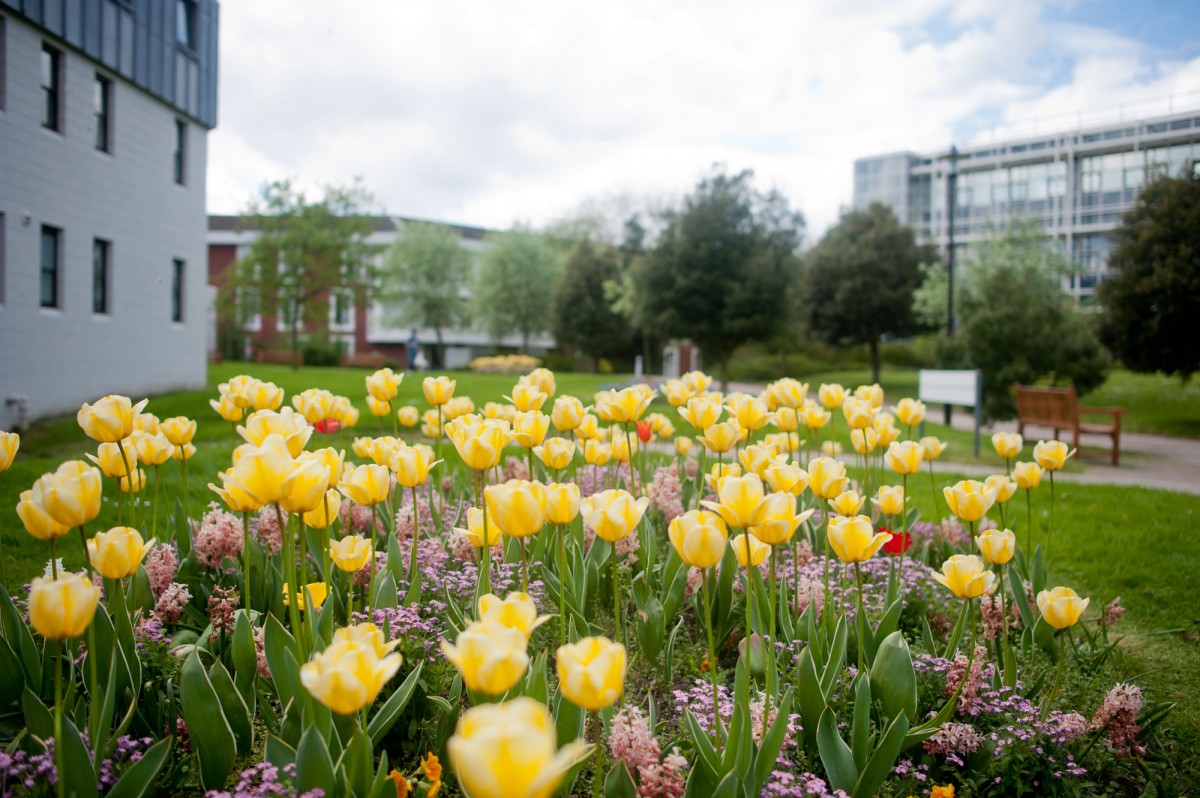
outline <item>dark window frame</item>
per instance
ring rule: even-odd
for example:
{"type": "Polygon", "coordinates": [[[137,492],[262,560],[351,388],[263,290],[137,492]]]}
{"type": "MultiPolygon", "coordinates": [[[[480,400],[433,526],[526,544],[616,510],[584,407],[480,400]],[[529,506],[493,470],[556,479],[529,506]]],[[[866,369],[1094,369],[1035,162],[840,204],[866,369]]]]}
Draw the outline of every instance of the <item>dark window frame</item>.
{"type": "Polygon", "coordinates": [[[63,305],[62,298],[62,228],[42,224],[39,242],[39,304],[41,308],[61,309],[63,305]],[[49,264],[47,256],[47,242],[52,242],[53,250],[49,264]]]}
{"type": "Polygon", "coordinates": [[[184,323],[186,315],[184,306],[186,294],[185,282],[186,276],[186,263],[183,259],[175,258],[172,262],[171,291],[171,321],[175,323],[184,323]]]}
{"type": "Polygon", "coordinates": [[[198,13],[197,5],[194,0],[176,0],[175,6],[176,20],[176,43],[192,51],[196,50],[197,17],[198,13]]]}
{"type": "Polygon", "coordinates": [[[173,159],[174,181],[177,185],[187,185],[187,171],[186,167],[187,157],[188,130],[186,121],[176,117],[175,122],[175,147],[173,159]]]}
{"type": "Polygon", "coordinates": [[[41,85],[43,97],[42,127],[61,133],[63,128],[62,110],[63,92],[63,52],[48,43],[43,43],[41,65],[41,85]],[[47,69],[47,56],[49,59],[47,69]]]}
{"type": "Polygon", "coordinates": [[[92,255],[92,313],[98,315],[112,315],[112,241],[94,237],[92,255]]]}
{"type": "Polygon", "coordinates": [[[95,148],[99,151],[112,153],[113,113],[113,98],[114,82],[102,74],[96,72],[93,90],[93,102],[96,127],[95,140],[95,148]]]}

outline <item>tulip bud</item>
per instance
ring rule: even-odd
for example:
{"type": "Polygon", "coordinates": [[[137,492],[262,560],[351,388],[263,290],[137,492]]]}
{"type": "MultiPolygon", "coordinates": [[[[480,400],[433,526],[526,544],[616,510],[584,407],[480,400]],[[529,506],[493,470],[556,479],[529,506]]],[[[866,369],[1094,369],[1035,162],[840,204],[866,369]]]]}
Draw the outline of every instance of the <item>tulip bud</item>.
{"type": "Polygon", "coordinates": [[[1024,445],[1023,438],[1020,434],[1008,432],[996,432],[991,439],[996,453],[1001,457],[1007,460],[1015,458],[1020,455],[1024,445]]]}
{"type": "Polygon", "coordinates": [[[905,509],[905,499],[903,486],[881,486],[872,501],[878,509],[881,514],[889,516],[902,515],[905,509]]]}
{"type": "Polygon", "coordinates": [[[1013,532],[1007,529],[989,529],[979,534],[976,539],[976,544],[986,560],[991,564],[1002,565],[1010,561],[1014,555],[1016,543],[1016,538],[1013,532]]]}
{"type": "Polygon", "coordinates": [[[580,511],[585,526],[593,529],[597,536],[612,543],[622,539],[635,530],[640,522],[649,504],[649,499],[645,497],[636,499],[625,490],[611,489],[580,499],[580,511]]]}
{"type": "Polygon", "coordinates": [[[691,510],[673,519],[668,526],[668,537],[680,558],[688,566],[705,569],[713,566],[721,561],[728,536],[727,527],[723,519],[715,513],[702,510],[691,510]]]}
{"type": "Polygon", "coordinates": [[[1034,447],[1034,458],[1043,469],[1053,472],[1063,468],[1067,459],[1074,455],[1077,450],[1069,450],[1066,444],[1060,441],[1053,440],[1051,441],[1041,441],[1034,447]]]}
{"type": "Polygon", "coordinates": [[[330,557],[334,565],[343,572],[352,573],[362,570],[369,563],[371,552],[371,545],[368,539],[360,535],[348,535],[339,540],[331,540],[329,544],[330,557]]]}
{"type": "Polygon", "coordinates": [[[560,686],[566,699],[582,709],[593,711],[600,711],[613,705],[623,694],[627,666],[626,647],[603,637],[585,637],[574,643],[558,647],[556,655],[556,666],[560,686]]]}
{"type": "Polygon", "coordinates": [[[1073,588],[1059,586],[1049,590],[1043,590],[1036,596],[1036,602],[1043,619],[1052,627],[1059,630],[1068,628],[1076,624],[1090,602],[1089,598],[1081,599],[1073,588]]]}
{"type": "Polygon", "coordinates": [[[975,555],[954,555],[943,563],[941,574],[934,574],[934,578],[950,589],[957,597],[966,599],[977,598],[985,594],[990,594],[994,589],[996,577],[994,573],[985,569],[983,561],[975,555]]]}
{"type": "Polygon", "coordinates": [[[876,532],[868,517],[861,515],[853,516],[831,516],[828,521],[828,540],[835,553],[844,562],[863,562],[874,556],[884,544],[891,540],[892,536],[889,532],[876,532]]]}
{"type": "Polygon", "coordinates": [[[28,605],[28,618],[35,630],[47,640],[65,640],[81,636],[93,620],[100,595],[100,589],[82,574],[61,571],[55,579],[36,577],[31,581],[28,605]]]}
{"type": "Polygon", "coordinates": [[[14,460],[20,444],[20,438],[19,433],[0,431],[0,474],[9,468],[14,460]]]}
{"type": "Polygon", "coordinates": [[[456,381],[443,376],[424,378],[422,385],[424,396],[429,403],[435,407],[439,407],[448,403],[453,396],[456,385],[456,381]]]}
{"type": "Polygon", "coordinates": [[[751,535],[745,534],[740,534],[729,541],[739,567],[748,568],[757,568],[765,559],[771,547],[751,535]]]}
{"type": "Polygon", "coordinates": [[[145,542],[137,530],[127,527],[115,527],[105,532],[99,532],[87,541],[89,558],[94,568],[104,577],[116,580],[131,576],[137,572],[145,555],[155,544],[155,539],[145,542]]]}

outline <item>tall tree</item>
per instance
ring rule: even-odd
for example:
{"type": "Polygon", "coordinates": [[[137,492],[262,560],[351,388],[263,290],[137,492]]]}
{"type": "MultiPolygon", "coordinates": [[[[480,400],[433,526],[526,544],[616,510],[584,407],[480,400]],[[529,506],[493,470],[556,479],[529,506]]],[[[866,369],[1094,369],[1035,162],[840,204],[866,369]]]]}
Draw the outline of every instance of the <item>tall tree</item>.
{"type": "Polygon", "coordinates": [[[747,170],[731,176],[719,167],[699,182],[679,212],[670,213],[656,246],[636,271],[636,283],[648,325],[664,336],[692,339],[708,362],[715,363],[723,383],[728,381],[728,361],[739,345],[772,338],[787,315],[786,288],[790,280],[803,227],[803,216],[789,210],[779,195],[759,193],[753,186],[753,172],[747,170]]]}
{"type": "Polygon", "coordinates": [[[605,284],[620,278],[621,273],[618,252],[612,247],[585,239],[578,242],[567,259],[563,276],[558,285],[555,297],[554,333],[558,344],[576,346],[592,358],[594,370],[599,370],[599,359],[623,353],[628,349],[631,337],[631,331],[627,318],[614,310],[606,295],[605,284]]]}
{"type": "Polygon", "coordinates": [[[386,252],[381,278],[381,296],[389,304],[395,323],[406,326],[421,326],[435,330],[437,345],[434,367],[441,367],[444,362],[444,329],[465,325],[468,318],[467,289],[471,275],[472,255],[462,246],[459,235],[450,226],[430,224],[407,224],[386,252]]]}
{"type": "Polygon", "coordinates": [[[258,312],[274,316],[286,324],[293,367],[298,366],[302,331],[311,330],[327,335],[329,309],[323,301],[338,291],[353,292],[358,301],[366,301],[373,290],[375,276],[371,259],[376,249],[366,241],[375,226],[368,212],[374,199],[358,181],[348,186],[326,186],[322,198],[312,202],[287,179],[267,184],[241,215],[239,229],[258,233],[245,256],[239,260],[222,289],[226,295],[222,307],[233,309],[241,321],[258,312]]]}
{"type": "Polygon", "coordinates": [[[843,217],[807,255],[805,267],[805,289],[812,333],[834,344],[865,344],[869,348],[873,379],[878,382],[880,371],[879,345],[883,336],[902,336],[914,332],[918,326],[913,310],[913,294],[921,281],[921,263],[935,258],[932,250],[917,245],[913,231],[901,225],[891,209],[876,202],[866,210],[853,212],[843,217]]]}
{"type": "Polygon", "coordinates": [[[1146,372],[1157,371],[1177,375],[1186,382],[1200,367],[1200,285],[1200,176],[1191,165],[1179,177],[1164,177],[1146,186],[1114,235],[1115,245],[1108,262],[1110,272],[1100,283],[1096,295],[1101,306],[1100,333],[1104,344],[1131,370],[1146,372]]]}
{"type": "Polygon", "coordinates": [[[530,339],[535,335],[550,331],[553,324],[553,302],[555,289],[562,272],[562,258],[558,250],[542,235],[519,225],[510,231],[488,236],[488,247],[483,251],[475,283],[473,314],[485,331],[497,340],[508,334],[520,334],[522,351],[527,351],[530,339]]]}

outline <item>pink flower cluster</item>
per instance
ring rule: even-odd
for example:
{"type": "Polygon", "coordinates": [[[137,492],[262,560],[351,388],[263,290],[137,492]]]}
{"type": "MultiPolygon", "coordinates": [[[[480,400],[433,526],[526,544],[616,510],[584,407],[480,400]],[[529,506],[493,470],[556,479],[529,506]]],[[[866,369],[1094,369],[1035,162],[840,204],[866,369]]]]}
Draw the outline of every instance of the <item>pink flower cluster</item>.
{"type": "MultiPolygon", "coordinates": [[[[266,554],[273,555],[279,552],[282,547],[282,535],[279,522],[279,517],[275,507],[263,507],[257,515],[257,526],[254,531],[255,537],[266,554]]],[[[279,510],[283,515],[284,523],[287,523],[288,515],[285,511],[279,510]]]]}
{"type": "Polygon", "coordinates": [[[170,622],[178,620],[191,599],[190,590],[182,583],[172,582],[158,598],[155,607],[155,613],[165,621],[170,622]]]}
{"type": "Polygon", "coordinates": [[[155,546],[144,559],[143,564],[147,572],[152,592],[156,598],[161,596],[171,585],[178,566],[178,554],[174,544],[166,544],[160,543],[155,546]]]}
{"type": "Polygon", "coordinates": [[[984,741],[983,736],[970,725],[961,723],[949,722],[942,725],[933,736],[924,742],[923,746],[925,751],[931,755],[944,757],[961,767],[965,765],[964,758],[977,750],[984,741]]]}
{"type": "Polygon", "coordinates": [[[969,657],[960,651],[956,656],[947,675],[945,694],[951,695],[963,684],[958,701],[958,711],[967,714],[975,714],[980,689],[983,682],[983,669],[986,659],[987,649],[982,645],[976,644],[974,655],[971,659],[969,672],[967,667],[969,657]]]}
{"type": "Polygon", "coordinates": [[[505,480],[526,480],[530,479],[528,465],[525,459],[510,455],[505,458],[504,467],[504,474],[505,480]]]}
{"type": "Polygon", "coordinates": [[[207,568],[218,568],[227,560],[236,560],[242,554],[243,540],[243,530],[240,518],[222,509],[214,502],[203,517],[198,531],[193,542],[193,547],[198,563],[207,568]]]}
{"type": "Polygon", "coordinates": [[[212,630],[210,641],[214,643],[218,640],[222,633],[232,635],[236,610],[239,603],[239,597],[235,588],[223,588],[218,586],[214,588],[213,593],[208,600],[208,614],[212,630]]]}
{"type": "Polygon", "coordinates": [[[1112,626],[1119,622],[1127,610],[1121,605],[1122,598],[1118,596],[1104,608],[1104,622],[1106,626],[1112,626]]]}
{"type": "Polygon", "coordinates": [[[1143,708],[1143,698],[1140,688],[1133,684],[1119,683],[1112,688],[1095,714],[1089,727],[1093,731],[1104,731],[1107,741],[1116,753],[1121,756],[1137,755],[1142,756],[1146,751],[1146,747],[1137,741],[1140,729],[1137,723],[1137,718],[1143,708]]]}
{"type": "Polygon", "coordinates": [[[667,523],[684,513],[682,501],[682,486],[679,479],[677,462],[672,462],[670,466],[661,467],[656,470],[653,480],[648,489],[648,494],[652,503],[663,515],[667,523]]]}
{"type": "Polygon", "coordinates": [[[611,723],[608,743],[612,758],[624,762],[637,781],[637,795],[641,798],[679,798],[684,795],[686,788],[686,761],[675,748],[663,758],[661,748],[650,727],[647,719],[638,707],[628,704],[614,716],[611,723]]]}

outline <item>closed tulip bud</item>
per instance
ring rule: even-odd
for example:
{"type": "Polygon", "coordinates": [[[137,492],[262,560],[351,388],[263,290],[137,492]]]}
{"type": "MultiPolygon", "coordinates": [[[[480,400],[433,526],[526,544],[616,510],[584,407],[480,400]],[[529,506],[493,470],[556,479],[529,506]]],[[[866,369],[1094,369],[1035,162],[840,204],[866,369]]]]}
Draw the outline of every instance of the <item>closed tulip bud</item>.
{"type": "Polygon", "coordinates": [[[327,529],[338,517],[341,506],[341,496],[337,490],[331,488],[327,490],[322,501],[312,510],[303,514],[303,523],[309,527],[316,529],[327,529]]]}
{"type": "Polygon", "coordinates": [[[371,552],[371,545],[369,540],[361,535],[349,535],[339,540],[331,540],[329,544],[330,557],[334,565],[343,572],[352,573],[362,570],[369,563],[371,552]]]}
{"type": "Polygon", "coordinates": [[[129,436],[133,429],[134,419],[149,402],[145,399],[135,404],[126,396],[108,395],[93,404],[83,403],[77,415],[77,421],[87,436],[99,442],[118,442],[129,436]]]}
{"type": "Polygon", "coordinates": [[[490,515],[486,518],[486,525],[483,511],[478,508],[472,507],[467,510],[467,528],[455,528],[456,532],[463,534],[475,548],[491,547],[499,544],[504,536],[500,527],[490,515]]]}
{"type": "Polygon", "coordinates": [[[843,386],[836,384],[821,384],[818,390],[818,397],[822,405],[826,408],[832,410],[841,407],[845,399],[845,390],[843,386]]]}
{"type": "Polygon", "coordinates": [[[28,617],[31,624],[42,637],[48,640],[65,640],[81,636],[92,622],[100,596],[100,589],[82,574],[61,571],[55,579],[36,577],[31,581],[28,604],[28,617]]]}
{"type": "Polygon", "coordinates": [[[681,436],[674,439],[674,448],[677,455],[681,457],[685,457],[691,452],[693,445],[691,438],[681,436]]]}
{"type": "Polygon", "coordinates": [[[525,636],[520,630],[494,623],[472,622],[459,634],[453,645],[443,639],[440,644],[443,654],[459,671],[465,684],[470,690],[488,695],[501,695],[515,685],[522,677],[529,663],[529,659],[526,651],[527,641],[525,636]]]}
{"type": "Polygon", "coordinates": [[[932,436],[927,436],[920,439],[919,443],[921,444],[923,451],[923,459],[927,461],[934,461],[938,460],[948,444],[941,441],[936,437],[932,436]]]}
{"type": "Polygon", "coordinates": [[[995,492],[995,501],[998,503],[1005,503],[1009,501],[1015,493],[1018,485],[1004,474],[990,475],[985,481],[985,487],[995,492]]]}
{"type": "Polygon", "coordinates": [[[848,396],[841,405],[844,417],[851,429],[864,429],[872,426],[876,412],[869,402],[848,396]]]}
{"type": "Polygon", "coordinates": [[[358,504],[369,506],[373,506],[386,500],[391,488],[391,478],[389,470],[386,466],[372,464],[358,466],[349,476],[344,476],[338,487],[344,496],[358,504]]]}
{"type": "Polygon", "coordinates": [[[431,469],[440,461],[433,461],[426,447],[422,446],[404,446],[396,449],[391,458],[391,469],[400,485],[410,489],[426,483],[431,469]]]}
{"type": "Polygon", "coordinates": [[[305,447],[313,432],[313,428],[303,416],[286,407],[278,412],[267,409],[256,411],[247,417],[245,424],[237,428],[238,433],[249,443],[259,447],[269,435],[279,435],[285,442],[288,450],[292,457],[297,457],[305,447]]]}
{"type": "Polygon", "coordinates": [[[502,703],[477,705],[462,714],[454,734],[446,743],[450,761],[464,792],[474,798],[548,798],[556,792],[565,775],[587,759],[594,747],[577,739],[556,751],[555,721],[545,705],[529,697],[519,697],[502,703]]]}
{"type": "Polygon", "coordinates": [[[172,459],[179,461],[184,461],[192,459],[196,453],[196,447],[190,443],[179,446],[174,446],[172,450],[172,459]]]}
{"type": "Polygon", "coordinates": [[[581,497],[578,485],[573,483],[551,483],[545,487],[546,503],[545,520],[550,523],[558,525],[568,524],[578,516],[580,507],[581,497]]]}
{"type": "Polygon", "coordinates": [[[1067,459],[1075,454],[1075,450],[1069,449],[1065,443],[1055,440],[1037,442],[1034,451],[1034,457],[1036,461],[1043,469],[1053,472],[1063,468],[1067,459]]]}
{"type": "Polygon", "coordinates": [[[41,540],[47,540],[60,537],[70,531],[70,527],[57,522],[47,513],[41,502],[41,492],[46,480],[53,480],[53,474],[48,474],[38,480],[33,489],[21,492],[17,506],[16,511],[29,535],[41,540]]]}
{"type": "Polygon", "coordinates": [[[195,434],[197,426],[195,421],[182,416],[165,419],[160,423],[160,432],[175,446],[183,446],[191,442],[195,434]]]}
{"type": "Polygon", "coordinates": [[[680,416],[697,430],[706,430],[716,424],[724,409],[720,402],[714,398],[703,396],[694,396],[682,407],[678,411],[680,416]]]}
{"type": "Polygon", "coordinates": [[[255,411],[266,410],[277,411],[282,405],[284,397],[284,390],[273,383],[255,380],[244,388],[250,404],[255,411]]]}
{"type": "Polygon", "coordinates": [[[757,568],[763,562],[770,551],[770,546],[751,535],[745,534],[740,534],[730,540],[729,544],[733,551],[736,560],[739,566],[745,568],[757,568]]]}
{"type": "Polygon", "coordinates": [[[1005,432],[996,432],[991,438],[994,449],[999,456],[1007,460],[1012,459],[1020,455],[1024,444],[1023,438],[1019,433],[1005,432]]]}
{"type": "Polygon", "coordinates": [[[534,385],[519,383],[512,390],[511,395],[505,396],[516,408],[518,412],[540,411],[547,398],[546,394],[534,385]]]}
{"type": "Polygon", "coordinates": [[[372,647],[359,643],[336,639],[332,644],[300,668],[300,682],[315,698],[332,711],[341,715],[353,715],[373,703],[384,686],[398,671],[402,662],[401,654],[393,653],[380,657],[372,647]]]}
{"type": "Polygon", "coordinates": [[[879,384],[876,383],[871,385],[861,385],[856,388],[854,394],[855,398],[861,401],[866,401],[876,410],[881,409],[884,398],[883,390],[879,384]]]}
{"type": "Polygon", "coordinates": [[[830,546],[841,560],[848,563],[863,562],[874,556],[884,544],[892,539],[892,534],[885,532],[877,532],[868,517],[862,515],[848,516],[835,516],[830,518],[828,524],[828,537],[830,546]]]}
{"type": "MultiPolygon", "coordinates": [[[[315,582],[304,585],[297,590],[295,594],[298,609],[304,611],[308,609],[310,604],[313,610],[319,610],[328,595],[328,585],[324,582],[315,582]]],[[[285,584],[283,590],[283,602],[285,606],[290,605],[290,597],[285,584]]]]}
{"type": "Polygon", "coordinates": [[[736,444],[742,440],[742,429],[736,420],[731,418],[723,422],[711,425],[704,430],[704,435],[697,439],[711,452],[721,454],[730,451],[736,444]]]}
{"type": "Polygon", "coordinates": [[[878,431],[873,428],[866,428],[864,429],[853,429],[851,432],[851,441],[853,449],[860,454],[871,454],[880,444],[880,435],[878,431]]]}
{"type": "Polygon", "coordinates": [[[901,423],[909,427],[918,425],[924,421],[926,413],[926,408],[923,402],[909,398],[905,398],[900,400],[896,407],[896,413],[901,423]]]}
{"type": "Polygon", "coordinates": [[[289,513],[307,513],[322,505],[330,483],[330,471],[322,461],[316,458],[310,457],[292,461],[281,486],[280,506],[289,513]]]}
{"type": "Polygon", "coordinates": [[[668,532],[669,540],[682,561],[689,566],[706,569],[720,563],[728,537],[727,527],[723,519],[715,513],[703,510],[691,510],[675,518],[669,523],[668,532]]]}
{"type": "Polygon", "coordinates": [[[600,430],[598,417],[593,414],[587,413],[583,417],[575,431],[576,436],[582,440],[592,440],[598,437],[600,430]]]}
{"type": "Polygon", "coordinates": [[[581,401],[574,396],[564,395],[555,400],[551,415],[551,420],[557,430],[565,432],[577,429],[585,416],[585,410],[581,401]]]}
{"type": "Polygon", "coordinates": [[[368,395],[377,401],[386,404],[396,397],[400,385],[404,376],[403,372],[398,374],[388,368],[384,368],[374,372],[365,378],[365,385],[368,395]]]}
{"type": "Polygon", "coordinates": [[[164,435],[141,432],[135,430],[131,435],[129,440],[133,445],[136,455],[137,462],[152,466],[160,466],[172,457],[174,448],[164,435]]]}
{"type": "Polygon", "coordinates": [[[781,407],[774,412],[771,416],[770,421],[777,429],[783,432],[793,432],[799,429],[800,421],[798,417],[798,411],[791,408],[781,407]]]}
{"type": "Polygon", "coordinates": [[[0,474],[9,468],[14,460],[20,444],[20,438],[19,433],[0,431],[0,474]]]}
{"type": "Polygon", "coordinates": [[[884,456],[886,465],[899,475],[911,475],[919,473],[926,453],[925,447],[920,442],[907,441],[901,442],[897,441],[890,444],[884,456]]]}
{"type": "Polygon", "coordinates": [[[901,515],[905,510],[905,499],[903,486],[882,486],[878,489],[876,497],[871,499],[881,514],[890,516],[901,515]]]}
{"type": "Polygon", "coordinates": [[[976,543],[984,558],[990,563],[996,565],[1002,565],[1010,561],[1013,557],[1015,552],[1016,540],[1015,534],[1010,530],[1006,529],[989,529],[979,534],[976,539],[976,543]]]}
{"type": "Polygon", "coordinates": [[[117,580],[131,576],[136,573],[145,555],[156,544],[154,539],[144,543],[142,536],[137,530],[127,527],[115,527],[105,532],[99,532],[86,542],[91,565],[105,578],[117,580]]]}
{"type": "Polygon", "coordinates": [[[829,458],[834,458],[841,454],[843,450],[841,445],[836,441],[829,440],[822,442],[821,450],[824,455],[829,458]]]}
{"type": "Polygon", "coordinates": [[[554,437],[546,440],[543,445],[533,447],[533,452],[546,467],[556,471],[567,467],[573,458],[575,447],[573,443],[563,438],[554,437]]]}
{"type": "Polygon", "coordinates": [[[545,488],[542,484],[525,480],[512,480],[485,488],[484,497],[489,519],[494,519],[504,534],[510,537],[527,537],[537,533],[543,527],[546,502],[545,488]]]}
{"type": "Polygon", "coordinates": [[[550,421],[549,417],[539,411],[517,412],[513,418],[512,433],[512,441],[519,446],[530,449],[542,443],[548,430],[550,421]]]}
{"type": "Polygon", "coordinates": [[[853,516],[858,515],[865,502],[865,497],[861,495],[855,490],[851,489],[838,494],[830,503],[830,508],[839,515],[844,516],[853,516]]]}
{"type": "Polygon", "coordinates": [[[765,475],[766,482],[774,492],[786,492],[798,497],[808,486],[805,472],[795,464],[784,462],[774,464],[767,469],[765,475]]]}
{"type": "Polygon", "coordinates": [[[608,463],[612,457],[612,451],[610,445],[594,438],[586,441],[584,448],[584,459],[587,464],[596,467],[602,466],[608,463]]]}
{"type": "Polygon", "coordinates": [[[429,403],[435,407],[439,407],[448,403],[453,396],[456,385],[456,381],[444,376],[424,378],[422,385],[424,396],[429,403]]]}
{"type": "Polygon", "coordinates": [[[974,480],[962,480],[952,486],[948,486],[943,489],[944,496],[952,512],[963,521],[976,522],[982,519],[995,502],[996,495],[994,491],[981,482],[974,480]]]}
{"type": "Polygon", "coordinates": [[[156,415],[149,413],[140,413],[135,416],[132,433],[141,432],[152,434],[157,434],[161,432],[160,427],[160,421],[156,415]]]}
{"type": "Polygon", "coordinates": [[[591,711],[606,709],[616,703],[623,693],[627,666],[627,657],[625,647],[604,637],[585,637],[574,643],[558,647],[556,654],[556,666],[560,687],[566,699],[580,708],[591,711]]]}
{"type": "Polygon", "coordinates": [[[458,396],[453,398],[442,407],[443,421],[449,421],[459,417],[474,413],[475,409],[474,402],[467,396],[458,396]]]}
{"type": "Polygon", "coordinates": [[[1031,462],[1019,462],[1014,465],[1012,473],[1013,479],[1019,488],[1026,490],[1032,490],[1038,487],[1043,474],[1043,470],[1037,463],[1031,462]]]}
{"type": "Polygon", "coordinates": [[[94,519],[101,509],[101,475],[99,469],[77,460],[64,463],[57,468],[49,481],[44,484],[39,479],[40,491],[35,484],[35,494],[40,493],[39,503],[57,523],[70,527],[78,527],[94,519]]]}
{"type": "Polygon", "coordinates": [[[481,623],[493,623],[520,631],[528,642],[534,630],[553,617],[547,614],[539,615],[535,604],[531,596],[524,592],[513,592],[502,600],[496,595],[489,593],[480,596],[477,603],[477,617],[481,623]]]}
{"type": "Polygon", "coordinates": [[[701,505],[720,514],[729,526],[744,529],[757,522],[757,514],[765,494],[762,481],[757,475],[749,474],[742,477],[727,477],[721,480],[717,492],[718,502],[703,501],[701,505]]]}
{"type": "Polygon", "coordinates": [[[649,504],[649,499],[645,497],[637,499],[623,489],[610,489],[581,499],[580,510],[585,526],[591,528],[597,536],[612,543],[622,539],[635,530],[642,519],[649,504]]]}
{"type": "Polygon", "coordinates": [[[218,391],[223,396],[228,396],[232,402],[244,409],[252,406],[251,391],[259,381],[247,375],[239,375],[232,378],[226,383],[218,384],[218,391]]]}
{"type": "Polygon", "coordinates": [[[770,418],[767,403],[758,397],[743,395],[736,398],[725,406],[731,415],[742,429],[753,431],[757,430],[766,425],[770,418]]]}
{"type": "Polygon", "coordinates": [[[793,536],[800,523],[810,517],[814,511],[809,510],[797,515],[795,496],[789,493],[777,492],[767,495],[760,504],[756,514],[756,522],[748,528],[750,533],[762,542],[773,546],[788,542],[793,536]]]}
{"type": "Polygon", "coordinates": [[[377,417],[382,417],[387,416],[390,412],[390,404],[386,401],[379,400],[372,396],[367,396],[366,401],[368,409],[372,416],[377,417]]]}
{"type": "Polygon", "coordinates": [[[123,493],[139,493],[145,488],[147,480],[145,469],[134,468],[132,472],[132,484],[131,478],[127,476],[119,478],[118,484],[119,490],[123,493]]]}
{"type": "Polygon", "coordinates": [[[678,379],[668,379],[660,388],[664,397],[672,407],[678,408],[684,405],[692,397],[692,393],[682,381],[678,379]]]}
{"type": "Polygon", "coordinates": [[[417,408],[411,405],[406,405],[398,409],[396,414],[399,422],[402,426],[410,428],[416,426],[420,420],[420,414],[417,408]]]}
{"type": "Polygon", "coordinates": [[[994,589],[996,577],[994,573],[986,569],[983,561],[975,555],[954,555],[943,563],[941,574],[934,574],[934,578],[950,589],[957,597],[967,599],[977,598],[985,594],[991,594],[994,589]]]}
{"type": "Polygon", "coordinates": [[[805,477],[809,487],[817,498],[832,499],[844,491],[849,481],[846,475],[845,465],[841,462],[828,457],[821,457],[810,461],[805,477]]]}
{"type": "Polygon", "coordinates": [[[103,475],[112,478],[119,478],[127,475],[127,468],[133,468],[137,463],[137,453],[136,448],[132,440],[127,439],[118,443],[103,443],[98,446],[97,455],[86,455],[89,459],[99,467],[103,475]]]}
{"type": "Polygon", "coordinates": [[[1090,602],[1090,598],[1080,598],[1075,590],[1068,587],[1061,586],[1039,592],[1035,600],[1042,617],[1049,625],[1058,630],[1066,629],[1076,624],[1090,602]]]}

